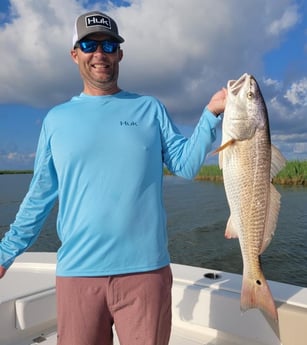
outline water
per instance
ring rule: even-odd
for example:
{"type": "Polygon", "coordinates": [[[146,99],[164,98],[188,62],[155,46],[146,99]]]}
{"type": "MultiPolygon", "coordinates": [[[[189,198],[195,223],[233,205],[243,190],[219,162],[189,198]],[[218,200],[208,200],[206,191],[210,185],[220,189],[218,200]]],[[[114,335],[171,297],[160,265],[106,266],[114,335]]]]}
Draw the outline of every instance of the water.
{"type": "MultiPolygon", "coordinates": [[[[0,239],[8,229],[10,224],[14,221],[16,213],[17,213],[21,202],[27,192],[32,176],[31,174],[22,174],[13,175],[0,175],[0,239]]],[[[48,217],[41,232],[40,236],[36,242],[32,246],[28,251],[40,251],[55,252],[61,244],[57,237],[55,229],[56,227],[56,222],[57,208],[56,205],[48,217]]]]}
{"type": "MultiPolygon", "coordinates": [[[[229,215],[229,211],[225,195],[223,184],[219,183],[188,181],[180,178],[167,176],[164,183],[165,206],[168,216],[169,246],[172,262],[221,270],[236,273],[242,273],[242,260],[238,240],[225,240],[224,235],[226,223],[229,215]]],[[[276,233],[270,245],[262,256],[262,264],[266,278],[278,281],[307,287],[307,187],[290,187],[276,186],[282,196],[282,203],[276,233]]],[[[0,175],[0,237],[5,232],[12,221],[27,190],[32,175],[0,175]]],[[[40,236],[36,243],[31,247],[30,251],[56,251],[60,243],[55,235],[56,212],[56,206],[47,220],[40,236]]]]}
{"type": "MultiPolygon", "coordinates": [[[[169,247],[173,262],[221,270],[236,273],[242,273],[242,260],[238,239],[227,240],[223,237],[229,212],[223,184],[219,183],[188,181],[172,177],[165,182],[165,203],[168,211],[169,241],[169,247]]],[[[307,188],[301,187],[292,187],[276,186],[282,197],[282,201],[277,228],[275,235],[270,245],[266,250],[261,259],[264,273],[268,279],[307,287],[307,188]]]]}

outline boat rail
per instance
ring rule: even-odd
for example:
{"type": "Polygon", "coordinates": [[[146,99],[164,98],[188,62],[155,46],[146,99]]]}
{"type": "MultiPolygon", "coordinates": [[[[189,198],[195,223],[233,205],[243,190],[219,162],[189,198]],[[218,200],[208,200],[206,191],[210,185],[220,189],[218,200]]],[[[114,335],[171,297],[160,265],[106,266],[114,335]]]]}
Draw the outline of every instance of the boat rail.
{"type": "MultiPolygon", "coordinates": [[[[173,326],[170,345],[299,345],[306,345],[307,333],[307,288],[272,281],[268,281],[277,306],[279,321],[276,323],[266,318],[263,313],[256,309],[249,310],[244,313],[240,312],[240,293],[242,276],[235,274],[176,264],[171,264],[174,278],[172,307],[173,311],[173,326]]],[[[55,275],[56,253],[25,253],[17,259],[0,283],[0,345],[32,345],[36,344],[51,345],[56,345],[56,314],[55,291],[55,275]]],[[[116,337],[115,344],[119,344],[116,337]]]]}

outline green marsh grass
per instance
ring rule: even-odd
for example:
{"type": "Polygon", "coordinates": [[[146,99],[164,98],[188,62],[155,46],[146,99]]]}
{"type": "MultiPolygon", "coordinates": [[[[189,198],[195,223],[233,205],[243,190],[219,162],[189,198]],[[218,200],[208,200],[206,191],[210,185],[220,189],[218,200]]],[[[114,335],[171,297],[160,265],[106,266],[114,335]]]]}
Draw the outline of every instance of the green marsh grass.
{"type": "Polygon", "coordinates": [[[9,174],[32,174],[33,172],[33,170],[0,170],[0,175],[9,174]]]}
{"type": "Polygon", "coordinates": [[[306,185],[307,187],[307,161],[300,161],[296,160],[294,161],[288,161],[286,164],[285,168],[281,170],[278,174],[272,181],[278,184],[293,185],[306,185]]]}
{"type": "MultiPolygon", "coordinates": [[[[274,177],[273,182],[277,184],[290,185],[303,185],[307,186],[307,161],[301,161],[295,160],[293,161],[287,161],[286,166],[280,171],[276,177],[274,177]]],[[[217,165],[205,165],[201,167],[198,175],[194,178],[197,180],[206,180],[210,181],[223,182],[222,172],[217,165]]],[[[0,170],[0,174],[30,174],[34,172],[31,170],[13,170],[0,170]]],[[[164,168],[164,175],[171,175],[167,168],[164,168]]]]}
{"type": "MultiPolygon", "coordinates": [[[[286,165],[278,174],[273,180],[273,183],[277,184],[286,185],[303,185],[307,186],[307,161],[301,161],[296,160],[292,161],[287,161],[286,165]]],[[[198,180],[221,182],[223,181],[222,171],[220,170],[218,165],[205,165],[201,167],[201,168],[198,174],[195,179],[198,180]]],[[[170,175],[170,173],[165,167],[164,172],[165,174],[170,175]]]]}

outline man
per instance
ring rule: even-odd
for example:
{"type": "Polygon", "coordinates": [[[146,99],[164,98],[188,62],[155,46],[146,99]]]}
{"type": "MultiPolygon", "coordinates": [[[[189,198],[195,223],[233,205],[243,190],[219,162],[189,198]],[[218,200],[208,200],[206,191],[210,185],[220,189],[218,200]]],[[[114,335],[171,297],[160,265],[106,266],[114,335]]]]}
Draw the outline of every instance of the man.
{"type": "Polygon", "coordinates": [[[167,243],[166,219],[163,205],[162,184],[164,163],[173,173],[190,179],[196,175],[215,139],[215,128],[220,121],[217,115],[224,111],[226,94],[225,89],[217,92],[206,107],[192,136],[188,139],[182,136],[172,123],[164,106],[155,98],[131,93],[121,90],[118,85],[119,64],[123,57],[123,52],[119,45],[125,41],[119,34],[115,21],[103,13],[95,11],[77,17],[71,53],[72,59],[78,66],[84,85],[83,92],[69,101],[53,108],[45,118],[39,139],[33,175],[29,190],[11,227],[0,244],[0,277],[4,274],[16,257],[27,249],[36,240],[44,221],[58,198],[59,202],[57,232],[62,243],[57,256],[57,279],[58,345],[112,345],[112,327],[114,323],[121,345],[167,345],[169,340],[171,324],[171,292],[172,278],[167,243]]]}

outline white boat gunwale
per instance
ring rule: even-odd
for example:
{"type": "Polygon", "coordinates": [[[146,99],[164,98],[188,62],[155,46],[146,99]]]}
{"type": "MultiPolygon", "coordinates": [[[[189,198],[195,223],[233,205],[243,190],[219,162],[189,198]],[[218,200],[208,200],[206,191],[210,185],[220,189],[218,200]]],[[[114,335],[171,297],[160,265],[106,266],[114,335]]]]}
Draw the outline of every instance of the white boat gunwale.
{"type": "MultiPolygon", "coordinates": [[[[278,325],[269,320],[257,309],[250,310],[242,314],[240,308],[241,275],[195,267],[172,264],[172,269],[174,277],[173,292],[173,327],[170,345],[247,345],[305,345],[307,336],[307,288],[272,281],[268,281],[278,309],[279,319],[278,325]],[[203,275],[208,275],[218,279],[210,279],[203,275]]],[[[46,345],[56,345],[55,275],[56,253],[25,253],[17,259],[0,283],[0,345],[27,345],[40,343],[46,345]]]]}

